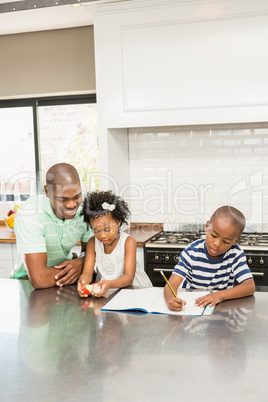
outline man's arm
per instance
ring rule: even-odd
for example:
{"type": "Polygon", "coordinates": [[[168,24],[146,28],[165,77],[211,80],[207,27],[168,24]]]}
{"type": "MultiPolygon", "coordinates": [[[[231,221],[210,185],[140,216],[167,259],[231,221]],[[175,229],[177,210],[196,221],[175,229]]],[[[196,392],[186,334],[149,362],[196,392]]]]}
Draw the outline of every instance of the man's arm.
{"type": "Polygon", "coordinates": [[[58,270],[54,268],[47,267],[47,253],[33,253],[31,254],[26,254],[22,255],[31,285],[36,289],[47,288],[51,287],[56,286],[56,281],[55,277],[58,272],[58,270]]]}
{"type": "MultiPolygon", "coordinates": [[[[76,283],[81,273],[85,257],[83,256],[73,260],[67,260],[62,263],[55,268],[47,266],[47,253],[34,253],[30,254],[24,254],[23,256],[24,262],[28,275],[31,285],[36,289],[48,288],[55,286],[64,286],[76,283]]],[[[82,243],[82,253],[86,248],[86,243],[82,243]]]]}

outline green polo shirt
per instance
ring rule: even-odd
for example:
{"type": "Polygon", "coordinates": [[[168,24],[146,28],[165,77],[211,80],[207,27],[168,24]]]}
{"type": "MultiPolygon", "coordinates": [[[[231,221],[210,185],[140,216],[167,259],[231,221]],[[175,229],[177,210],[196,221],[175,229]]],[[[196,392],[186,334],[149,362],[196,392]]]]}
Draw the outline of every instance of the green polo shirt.
{"type": "Polygon", "coordinates": [[[10,277],[17,279],[27,275],[21,254],[42,253],[47,252],[47,266],[52,267],[72,258],[71,250],[79,241],[86,242],[93,236],[93,232],[87,229],[86,224],[80,215],[81,205],[74,218],[70,219],[61,220],[57,218],[52,209],[50,201],[45,195],[36,195],[27,200],[19,209],[16,215],[14,229],[16,235],[17,251],[18,253],[15,267],[10,277]]]}

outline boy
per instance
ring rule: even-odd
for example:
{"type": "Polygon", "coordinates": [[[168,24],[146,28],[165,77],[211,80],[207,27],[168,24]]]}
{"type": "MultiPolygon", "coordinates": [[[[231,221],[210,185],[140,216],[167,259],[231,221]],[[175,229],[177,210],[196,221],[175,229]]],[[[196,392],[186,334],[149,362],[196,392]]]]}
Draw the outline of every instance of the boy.
{"type": "MultiPolygon", "coordinates": [[[[189,289],[200,289],[216,291],[205,296],[196,299],[196,305],[202,307],[208,305],[213,306],[224,300],[238,298],[253,295],[255,290],[255,284],[250,270],[247,264],[246,257],[240,247],[236,244],[245,226],[245,217],[240,211],[233,207],[228,206],[224,206],[217,209],[213,214],[205,226],[206,238],[194,242],[183,251],[180,256],[180,261],[176,265],[169,281],[175,292],[184,280],[182,287],[189,289]],[[235,280],[237,280],[238,285],[234,287],[235,280]]],[[[167,305],[170,310],[179,311],[183,309],[185,301],[174,296],[167,284],[164,289],[164,294],[167,305]]]]}

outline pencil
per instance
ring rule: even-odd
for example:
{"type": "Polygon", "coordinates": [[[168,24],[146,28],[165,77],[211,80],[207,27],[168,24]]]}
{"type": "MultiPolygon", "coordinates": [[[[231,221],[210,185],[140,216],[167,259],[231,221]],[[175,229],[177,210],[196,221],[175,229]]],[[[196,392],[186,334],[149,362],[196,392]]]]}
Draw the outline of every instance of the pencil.
{"type": "Polygon", "coordinates": [[[175,292],[170,284],[168,280],[162,271],[160,271],[161,274],[164,278],[169,287],[176,298],[177,298],[177,296],[175,292]]]}

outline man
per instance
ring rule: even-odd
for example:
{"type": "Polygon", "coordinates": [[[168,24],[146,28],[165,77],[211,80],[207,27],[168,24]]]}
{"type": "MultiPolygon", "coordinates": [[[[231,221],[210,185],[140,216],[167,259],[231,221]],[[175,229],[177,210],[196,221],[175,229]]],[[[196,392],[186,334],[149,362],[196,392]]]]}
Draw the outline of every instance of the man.
{"type": "Polygon", "coordinates": [[[93,234],[91,230],[87,231],[86,224],[80,216],[80,205],[82,201],[82,191],[79,176],[74,166],[64,163],[60,163],[51,167],[46,174],[45,194],[41,194],[31,197],[21,206],[16,215],[14,229],[16,236],[18,256],[15,267],[10,277],[15,279],[28,277],[32,286],[37,289],[69,285],[77,282],[82,270],[87,241],[93,234]],[[74,259],[71,250],[81,240],[82,248],[80,257],[74,259]]]}

